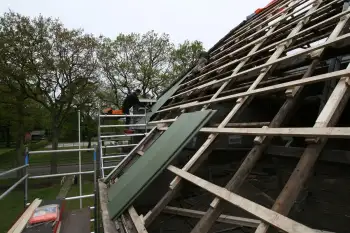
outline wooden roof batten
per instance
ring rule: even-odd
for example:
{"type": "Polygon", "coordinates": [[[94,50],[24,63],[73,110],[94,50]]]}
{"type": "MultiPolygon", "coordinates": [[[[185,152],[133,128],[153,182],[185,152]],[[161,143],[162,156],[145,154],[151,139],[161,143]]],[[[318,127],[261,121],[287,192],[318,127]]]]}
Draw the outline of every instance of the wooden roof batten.
{"type": "Polygon", "coordinates": [[[155,206],[144,215],[139,215],[132,204],[118,219],[108,220],[105,205],[108,201],[104,190],[103,221],[109,227],[118,227],[109,232],[120,232],[147,233],[149,227],[162,212],[199,219],[190,233],[208,233],[216,222],[223,222],[228,224],[249,227],[255,229],[255,233],[265,233],[272,227],[287,233],[330,232],[312,228],[287,217],[302,189],[307,183],[314,166],[329,138],[350,139],[350,128],[337,125],[350,96],[350,64],[344,69],[316,73],[327,51],[338,48],[348,48],[350,10],[348,1],[340,0],[281,0],[275,2],[264,11],[225,37],[209,51],[211,60],[198,74],[190,79],[184,78],[177,90],[159,110],[153,114],[150,124],[155,127],[141,142],[104,181],[107,185],[100,185],[105,190],[107,186],[116,182],[131,161],[143,156],[152,143],[171,127],[184,112],[202,111],[218,107],[214,105],[225,101],[233,105],[223,119],[209,127],[202,127],[197,134],[204,135],[205,140],[182,168],[171,165],[166,165],[166,170],[174,174],[175,178],[170,182],[168,190],[155,206]],[[246,179],[271,144],[273,138],[279,136],[305,137],[307,144],[294,170],[276,200],[272,200],[272,208],[267,208],[237,194],[246,179]],[[194,174],[214,149],[214,143],[221,134],[250,135],[255,136],[253,145],[225,187],[220,187],[195,175],[194,174]],[[331,90],[312,127],[283,127],[289,115],[293,114],[296,106],[300,105],[307,86],[331,81],[332,79],[336,84],[331,90]],[[284,94],[284,101],[271,121],[261,120],[261,122],[236,122],[242,111],[249,108],[250,104],[262,94],[269,94],[277,92],[284,94]],[[184,181],[189,182],[215,196],[206,212],[168,206],[181,189],[184,181]],[[274,83],[264,82],[274,74],[279,72],[282,63],[288,68],[288,62],[301,58],[305,67],[294,80],[278,79],[274,83]],[[317,35],[314,30],[328,24],[327,30],[316,38],[326,37],[325,41],[317,45],[310,45],[300,51],[289,54],[291,48],[297,47],[305,34],[317,35]],[[235,216],[223,215],[227,202],[253,215],[257,219],[251,219],[235,216]],[[240,77],[246,77],[251,76],[245,90],[232,94],[223,94],[234,88],[240,77]],[[261,54],[265,54],[262,64],[249,67],[261,54]],[[231,75],[221,78],[215,78],[222,68],[231,75]],[[274,42],[269,40],[279,34],[279,40],[274,42]],[[212,91],[210,95],[203,93],[208,90],[212,91]],[[321,15],[324,20],[316,21],[321,15]],[[246,54],[240,54],[242,50],[246,50],[246,54]],[[292,29],[288,31],[283,31],[288,27],[292,29]],[[256,37],[262,33],[266,35],[256,37]],[[283,7],[284,11],[279,11],[283,7]]]}

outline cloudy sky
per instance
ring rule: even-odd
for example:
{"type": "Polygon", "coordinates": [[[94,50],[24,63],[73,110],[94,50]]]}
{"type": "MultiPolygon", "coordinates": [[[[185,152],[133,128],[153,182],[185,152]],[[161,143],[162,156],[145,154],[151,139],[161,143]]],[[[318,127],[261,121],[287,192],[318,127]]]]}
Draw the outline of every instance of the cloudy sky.
{"type": "Polygon", "coordinates": [[[98,35],[102,34],[109,37],[114,37],[120,33],[129,33],[133,32],[144,33],[150,30],[155,30],[156,32],[169,34],[173,43],[180,43],[186,39],[202,41],[207,50],[229,31],[257,8],[265,6],[270,0],[199,0],[0,0],[0,10],[1,14],[11,9],[13,11],[30,16],[43,15],[58,18],[69,28],[75,28],[79,27],[83,28],[86,32],[98,35]]]}

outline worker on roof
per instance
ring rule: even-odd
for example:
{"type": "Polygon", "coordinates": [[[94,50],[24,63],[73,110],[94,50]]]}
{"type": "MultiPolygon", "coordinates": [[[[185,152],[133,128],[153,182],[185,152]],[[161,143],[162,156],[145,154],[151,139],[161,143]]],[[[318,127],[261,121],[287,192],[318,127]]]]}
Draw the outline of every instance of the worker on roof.
{"type": "MultiPolygon", "coordinates": [[[[122,106],[122,110],[123,114],[130,115],[130,108],[136,105],[141,105],[138,97],[140,96],[141,92],[141,90],[140,89],[136,89],[135,91],[127,95],[123,102],[122,106]]],[[[130,123],[130,117],[126,117],[126,125],[129,125],[130,123]]],[[[134,131],[130,128],[125,130],[126,133],[131,133],[134,131]]]]}

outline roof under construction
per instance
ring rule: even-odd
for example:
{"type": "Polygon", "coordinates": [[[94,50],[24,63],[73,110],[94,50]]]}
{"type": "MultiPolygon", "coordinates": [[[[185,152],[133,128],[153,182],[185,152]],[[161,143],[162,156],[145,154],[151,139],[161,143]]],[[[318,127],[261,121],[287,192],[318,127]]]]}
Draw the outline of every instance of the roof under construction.
{"type": "Polygon", "coordinates": [[[349,29],[350,9],[348,0],[279,0],[258,11],[230,32],[209,51],[209,59],[203,69],[199,71],[194,68],[174,82],[152,108],[152,114],[148,114],[148,124],[155,126],[122,161],[111,173],[99,181],[99,194],[104,232],[167,232],[192,233],[223,232],[248,232],[263,233],[278,230],[291,233],[338,232],[349,232],[350,226],[349,189],[350,173],[350,107],[348,103],[350,83],[350,36],[349,29]]]}

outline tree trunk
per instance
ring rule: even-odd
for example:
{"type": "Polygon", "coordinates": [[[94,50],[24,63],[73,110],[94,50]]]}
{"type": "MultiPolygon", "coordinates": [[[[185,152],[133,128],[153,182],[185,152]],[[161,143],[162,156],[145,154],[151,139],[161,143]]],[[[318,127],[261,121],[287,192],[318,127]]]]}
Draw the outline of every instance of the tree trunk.
{"type": "MultiPolygon", "coordinates": [[[[16,162],[15,167],[20,166],[24,164],[24,136],[25,132],[24,125],[24,99],[17,99],[16,107],[17,113],[17,125],[16,144],[16,162]]],[[[17,177],[20,178],[23,176],[23,172],[24,171],[20,170],[17,173],[17,177]]]]}
{"type": "Polygon", "coordinates": [[[91,144],[92,138],[91,136],[88,136],[88,148],[91,148],[91,144]]]}
{"type": "MultiPolygon", "coordinates": [[[[58,148],[58,144],[60,131],[59,127],[54,123],[57,121],[52,121],[54,122],[52,128],[52,150],[57,150],[58,148]]],[[[58,154],[56,153],[52,153],[50,162],[51,168],[51,174],[57,174],[58,172],[57,162],[58,158],[58,154]]]]}
{"type": "Polygon", "coordinates": [[[11,147],[11,138],[10,131],[10,127],[8,124],[6,127],[6,147],[9,148],[11,147]]]}

